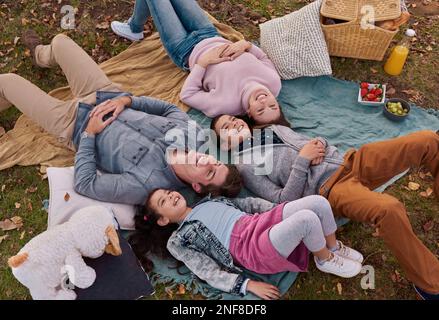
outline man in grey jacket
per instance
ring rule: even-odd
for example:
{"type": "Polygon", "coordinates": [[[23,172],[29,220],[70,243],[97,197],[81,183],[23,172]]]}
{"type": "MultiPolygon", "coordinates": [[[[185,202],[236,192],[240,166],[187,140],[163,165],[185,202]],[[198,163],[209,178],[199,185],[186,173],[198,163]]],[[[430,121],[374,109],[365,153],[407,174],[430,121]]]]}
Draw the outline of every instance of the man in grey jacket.
{"type": "Polygon", "coordinates": [[[15,74],[0,74],[0,112],[13,105],[50,133],[56,136],[58,140],[77,152],[75,160],[75,188],[78,193],[102,201],[132,204],[143,204],[151,190],[159,188],[170,188],[177,189],[189,186],[199,193],[224,193],[234,197],[241,189],[241,181],[235,167],[227,166],[204,154],[195,152],[204,142],[200,127],[190,120],[188,115],[169,103],[148,97],[136,97],[121,91],[120,87],[112,82],[82,48],[65,35],[56,35],[50,45],[42,45],[40,39],[34,31],[27,31],[21,39],[30,50],[34,62],[37,66],[49,68],[59,65],[66,76],[73,95],[73,100],[63,101],[53,98],[28,81],[15,74]],[[103,174],[98,174],[97,168],[101,170],[103,174]]]}

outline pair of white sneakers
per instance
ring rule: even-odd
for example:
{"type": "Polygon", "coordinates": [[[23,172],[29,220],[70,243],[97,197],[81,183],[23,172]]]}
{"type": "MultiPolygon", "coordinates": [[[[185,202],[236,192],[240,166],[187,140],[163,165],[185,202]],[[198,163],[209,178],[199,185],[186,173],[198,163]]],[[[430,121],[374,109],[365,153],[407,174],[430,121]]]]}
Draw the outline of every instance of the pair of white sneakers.
{"type": "Polygon", "coordinates": [[[314,257],[315,262],[316,266],[319,270],[323,272],[333,274],[345,278],[350,278],[355,276],[359,274],[362,268],[363,257],[362,254],[355,250],[344,245],[341,241],[337,241],[338,250],[332,252],[332,256],[327,260],[323,262],[319,261],[317,257],[314,257]]]}

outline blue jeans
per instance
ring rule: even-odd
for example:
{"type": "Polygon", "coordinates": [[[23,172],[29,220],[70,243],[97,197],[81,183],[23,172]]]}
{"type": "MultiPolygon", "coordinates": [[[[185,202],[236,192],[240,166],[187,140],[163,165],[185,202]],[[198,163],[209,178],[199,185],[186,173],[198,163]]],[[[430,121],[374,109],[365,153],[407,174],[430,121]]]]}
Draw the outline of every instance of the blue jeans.
{"type": "Polygon", "coordinates": [[[194,47],[202,40],[213,37],[218,36],[218,32],[195,0],[136,0],[134,11],[129,23],[131,30],[136,33],[142,32],[148,17],[152,15],[155,26],[160,35],[161,40],[169,56],[176,65],[184,70],[188,70],[188,58],[194,47]]]}

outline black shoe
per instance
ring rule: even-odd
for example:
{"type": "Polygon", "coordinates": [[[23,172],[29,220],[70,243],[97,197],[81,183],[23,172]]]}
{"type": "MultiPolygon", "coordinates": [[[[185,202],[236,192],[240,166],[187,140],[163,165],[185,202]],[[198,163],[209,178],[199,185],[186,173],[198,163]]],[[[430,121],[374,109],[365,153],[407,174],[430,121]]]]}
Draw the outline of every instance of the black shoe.
{"type": "Polygon", "coordinates": [[[34,30],[30,29],[28,30],[27,30],[23,33],[22,38],[23,43],[30,51],[34,65],[38,65],[36,63],[35,50],[38,45],[42,45],[42,41],[38,35],[34,30]]]}
{"type": "Polygon", "coordinates": [[[423,300],[438,300],[439,302],[439,293],[437,294],[431,294],[424,291],[418,287],[414,285],[414,288],[417,293],[422,299],[423,300]]]}

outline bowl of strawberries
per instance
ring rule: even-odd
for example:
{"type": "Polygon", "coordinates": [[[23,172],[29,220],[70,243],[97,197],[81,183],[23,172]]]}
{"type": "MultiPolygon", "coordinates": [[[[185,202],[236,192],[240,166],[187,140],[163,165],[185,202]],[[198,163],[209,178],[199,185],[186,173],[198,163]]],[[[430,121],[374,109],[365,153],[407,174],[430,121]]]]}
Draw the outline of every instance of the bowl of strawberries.
{"type": "Polygon", "coordinates": [[[369,83],[363,81],[360,85],[358,97],[358,102],[363,105],[380,106],[384,104],[385,100],[386,89],[386,85],[369,83]]]}

